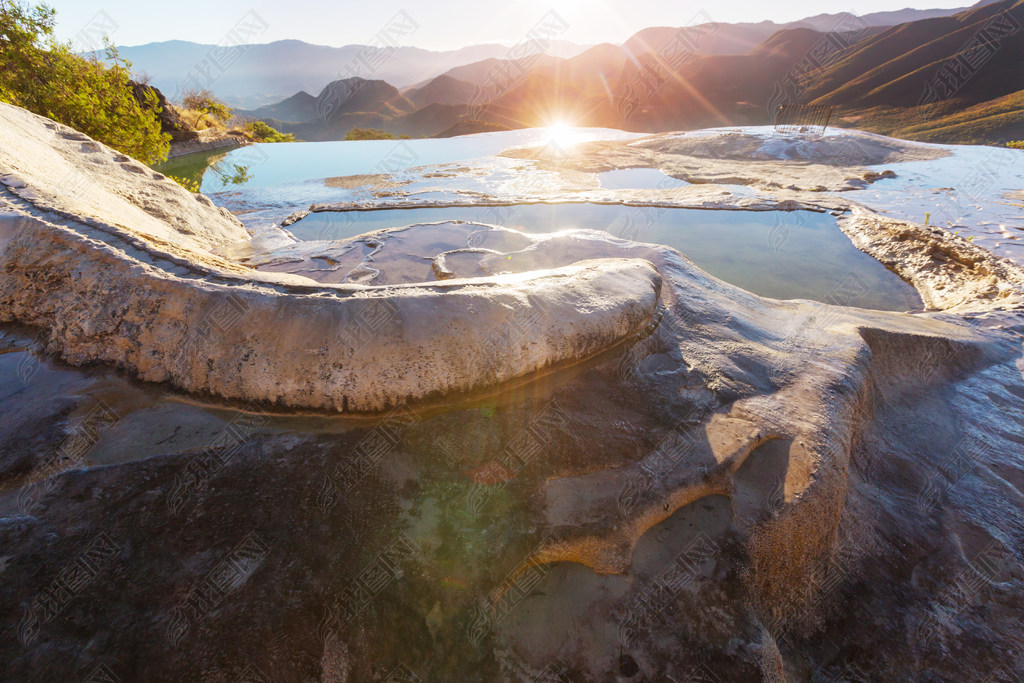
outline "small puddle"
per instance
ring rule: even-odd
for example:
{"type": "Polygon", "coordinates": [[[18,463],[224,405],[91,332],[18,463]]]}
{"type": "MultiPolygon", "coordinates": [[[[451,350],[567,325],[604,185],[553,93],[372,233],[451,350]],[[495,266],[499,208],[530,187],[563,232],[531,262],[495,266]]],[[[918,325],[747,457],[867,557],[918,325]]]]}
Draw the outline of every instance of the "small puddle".
{"type": "Polygon", "coordinates": [[[667,189],[688,186],[688,182],[670,176],[657,169],[651,168],[627,168],[598,173],[597,177],[602,187],[606,189],[667,189]]]}
{"type": "MultiPolygon", "coordinates": [[[[780,299],[808,299],[835,304],[882,310],[909,310],[922,307],[922,301],[913,288],[873,258],[855,248],[830,214],[809,212],[700,210],[581,203],[573,204],[528,204],[511,206],[396,209],[313,213],[287,228],[301,240],[342,240],[379,229],[426,223],[457,220],[510,227],[528,233],[549,233],[572,229],[602,230],[628,240],[667,245],[683,253],[701,268],[716,277],[760,295],[780,299]]],[[[437,244],[438,252],[467,246],[466,244],[437,244]]]]}

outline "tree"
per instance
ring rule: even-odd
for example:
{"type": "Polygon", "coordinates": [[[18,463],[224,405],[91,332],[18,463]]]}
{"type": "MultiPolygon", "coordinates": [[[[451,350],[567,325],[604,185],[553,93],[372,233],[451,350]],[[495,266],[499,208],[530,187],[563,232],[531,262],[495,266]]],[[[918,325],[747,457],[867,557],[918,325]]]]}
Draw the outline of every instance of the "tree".
{"type": "Polygon", "coordinates": [[[182,98],[182,105],[184,109],[198,113],[198,117],[196,117],[195,126],[198,127],[201,120],[206,117],[210,117],[220,124],[228,122],[232,117],[232,110],[224,103],[217,99],[209,89],[199,90],[186,90],[182,98]]]}
{"type": "Polygon", "coordinates": [[[133,96],[130,79],[130,63],[120,58],[115,47],[105,39],[106,64],[95,57],[84,58],[75,54],[70,44],[57,41],[54,36],[55,11],[42,4],[30,8],[15,0],[0,0],[0,99],[70,126],[108,145],[148,163],[166,159],[171,136],[161,133],[156,99],[141,103],[133,96]]]}

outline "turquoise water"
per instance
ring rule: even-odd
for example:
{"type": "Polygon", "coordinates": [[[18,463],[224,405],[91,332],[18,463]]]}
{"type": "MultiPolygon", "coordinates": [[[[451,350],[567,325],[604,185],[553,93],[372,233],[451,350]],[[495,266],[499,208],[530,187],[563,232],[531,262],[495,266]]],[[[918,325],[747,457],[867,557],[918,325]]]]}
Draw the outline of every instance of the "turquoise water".
{"type": "Polygon", "coordinates": [[[721,211],[581,203],[577,204],[533,204],[497,207],[426,208],[314,213],[287,228],[301,240],[341,240],[378,229],[414,224],[456,220],[500,225],[532,233],[549,233],[569,229],[603,230],[623,239],[668,245],[683,253],[704,270],[721,279],[755,293],[779,299],[808,299],[837,304],[884,310],[909,310],[923,306],[915,290],[876,260],[855,248],[830,215],[803,211],[721,211]]]}
{"type": "Polygon", "coordinates": [[[618,169],[597,174],[601,186],[606,189],[666,189],[690,185],[687,182],[665,174],[659,170],[651,168],[629,168],[627,169],[618,169]]]}

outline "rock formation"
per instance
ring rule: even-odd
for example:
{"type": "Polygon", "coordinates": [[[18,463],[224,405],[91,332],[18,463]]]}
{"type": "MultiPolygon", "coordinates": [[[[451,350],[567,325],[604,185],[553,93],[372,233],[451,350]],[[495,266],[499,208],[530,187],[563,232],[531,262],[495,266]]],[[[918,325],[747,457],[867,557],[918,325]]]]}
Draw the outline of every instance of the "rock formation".
{"type": "Polygon", "coordinates": [[[1020,639],[1024,585],[1024,335],[1019,268],[934,230],[856,209],[842,227],[866,249],[886,254],[933,308],[926,313],[900,314],[758,297],[707,275],[675,250],[585,230],[535,236],[495,226],[449,223],[387,230],[338,244],[308,243],[261,251],[231,217],[62,128],[4,106],[4,147],[0,316],[37,326],[48,350],[73,363],[104,362],[190,390],[337,411],[380,411],[416,398],[418,404],[368,419],[280,414],[187,401],[166,387],[122,389],[135,399],[112,404],[108,365],[86,376],[43,358],[35,381],[14,383],[13,357],[31,355],[17,339],[0,356],[6,403],[17,404],[0,466],[0,541],[5,578],[0,596],[0,659],[5,677],[252,680],[770,680],[1019,679],[1024,670],[1020,639]],[[89,170],[98,187],[76,198],[52,178],[72,166],[89,170]],[[434,249],[440,232],[464,238],[465,247],[434,249]],[[84,433],[93,446],[74,458],[67,441],[84,433]],[[211,314],[233,303],[246,314],[233,320],[211,314]],[[362,328],[375,344],[354,350],[362,328]],[[292,274],[254,268],[289,263],[292,274]],[[340,272],[350,284],[328,284],[340,272]]]}
{"type": "Polygon", "coordinates": [[[171,134],[173,141],[177,142],[196,139],[197,131],[191,130],[189,126],[185,124],[176,108],[170,103],[159,89],[147,84],[130,81],[133,97],[144,107],[148,106],[152,97],[155,101],[162,132],[171,134]]]}
{"type": "Polygon", "coordinates": [[[304,277],[258,273],[216,255],[213,250],[249,237],[239,222],[201,195],[192,196],[172,181],[78,133],[10,106],[3,106],[6,137],[0,159],[0,181],[5,186],[0,289],[0,319],[41,326],[50,332],[48,348],[72,363],[107,361],[151,381],[167,381],[189,391],[291,407],[332,409],[341,412],[378,412],[431,397],[480,390],[586,359],[638,334],[652,322],[661,279],[651,266],[640,262],[599,260],[544,272],[391,288],[320,285],[304,277]],[[550,313],[537,322],[536,310],[550,313]]]}

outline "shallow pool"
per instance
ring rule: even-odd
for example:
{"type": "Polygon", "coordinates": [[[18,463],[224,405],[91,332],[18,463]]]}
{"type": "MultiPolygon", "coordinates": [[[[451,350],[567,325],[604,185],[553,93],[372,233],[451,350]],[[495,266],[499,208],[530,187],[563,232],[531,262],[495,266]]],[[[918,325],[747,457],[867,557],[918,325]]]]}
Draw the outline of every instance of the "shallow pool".
{"type": "Polygon", "coordinates": [[[831,215],[802,211],[724,211],[579,203],[575,204],[531,204],[497,207],[422,208],[314,213],[287,228],[301,240],[334,240],[348,238],[378,229],[421,223],[457,220],[500,225],[532,233],[549,233],[569,229],[601,229],[623,239],[668,245],[685,254],[702,269],[719,278],[760,295],[783,299],[799,298],[881,310],[910,310],[923,306],[915,290],[873,258],[855,248],[831,215]]]}

